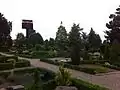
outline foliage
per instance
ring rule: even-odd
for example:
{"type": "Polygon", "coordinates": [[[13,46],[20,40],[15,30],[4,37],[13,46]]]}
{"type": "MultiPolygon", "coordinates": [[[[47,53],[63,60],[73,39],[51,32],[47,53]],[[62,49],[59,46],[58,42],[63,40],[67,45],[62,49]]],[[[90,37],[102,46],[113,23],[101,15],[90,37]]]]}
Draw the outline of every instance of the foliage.
{"type": "Polygon", "coordinates": [[[59,70],[57,74],[56,73],[56,78],[55,78],[57,85],[62,86],[67,86],[71,84],[70,79],[71,79],[71,75],[69,71],[67,69],[66,70],[62,64],[59,68],[59,70]]]}
{"type": "Polygon", "coordinates": [[[23,33],[18,33],[16,37],[16,38],[15,42],[16,40],[15,44],[18,49],[20,48],[21,49],[25,44],[25,37],[23,33]]]}
{"type": "Polygon", "coordinates": [[[40,82],[39,74],[39,70],[35,69],[34,74],[33,72],[33,76],[34,80],[33,78],[34,81],[31,87],[27,89],[30,90],[43,90],[41,89],[42,87],[40,85],[39,80],[40,82]]]}
{"type": "Polygon", "coordinates": [[[91,30],[88,37],[89,46],[90,48],[94,48],[95,49],[100,47],[101,43],[101,39],[99,35],[100,34],[95,34],[95,32],[91,27],[91,30]]]}
{"type": "Polygon", "coordinates": [[[79,23],[78,25],[74,24],[73,23],[73,27],[72,27],[70,32],[69,35],[69,42],[71,49],[71,59],[73,64],[79,64],[80,60],[80,49],[81,39],[80,35],[81,35],[80,31],[83,30],[79,27],[79,23]]]}
{"type": "Polygon", "coordinates": [[[117,40],[119,44],[120,42],[120,36],[119,38],[120,34],[120,6],[118,9],[117,7],[115,14],[112,14],[108,17],[112,20],[110,22],[106,24],[106,27],[110,30],[107,30],[105,31],[106,35],[105,37],[107,40],[108,41],[111,43],[113,43],[115,39],[116,40],[117,40]]]}
{"type": "Polygon", "coordinates": [[[61,24],[59,27],[57,33],[56,31],[56,36],[55,40],[57,48],[60,50],[66,50],[67,48],[66,49],[68,40],[67,37],[67,32],[64,26],[62,26],[62,21],[61,24]]]}
{"type": "Polygon", "coordinates": [[[104,87],[101,87],[97,85],[92,84],[79,79],[74,79],[76,78],[72,79],[71,78],[72,84],[72,86],[76,86],[78,89],[79,90],[110,90],[104,87]]]}
{"type": "Polygon", "coordinates": [[[32,33],[28,39],[28,44],[30,44],[34,46],[37,44],[43,44],[43,40],[42,36],[38,33],[33,33],[33,35],[32,33]]]}
{"type": "MultiPolygon", "coordinates": [[[[0,13],[0,47],[10,45],[11,45],[11,40],[10,33],[12,30],[12,22],[8,21],[4,16],[4,15],[0,13]]],[[[9,47],[11,46],[7,46],[9,47]]]]}
{"type": "Polygon", "coordinates": [[[41,45],[39,44],[37,44],[35,45],[36,51],[39,51],[41,49],[41,45]]]}
{"type": "Polygon", "coordinates": [[[120,44],[113,44],[111,45],[110,54],[110,58],[111,62],[120,62],[120,44]]]}

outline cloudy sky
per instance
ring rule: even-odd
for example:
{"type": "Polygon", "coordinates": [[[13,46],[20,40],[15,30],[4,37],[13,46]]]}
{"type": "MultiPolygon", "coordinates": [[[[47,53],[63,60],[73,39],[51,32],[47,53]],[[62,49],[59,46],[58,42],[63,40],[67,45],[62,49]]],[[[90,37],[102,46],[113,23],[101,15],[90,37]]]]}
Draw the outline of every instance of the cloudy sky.
{"type": "Polygon", "coordinates": [[[15,39],[18,32],[23,32],[25,35],[25,30],[23,29],[21,29],[21,25],[22,19],[32,19],[34,22],[34,29],[42,35],[44,39],[49,39],[47,38],[52,37],[54,38],[58,27],[59,27],[61,21],[63,21],[63,25],[65,26],[67,31],[69,32],[73,23],[80,24],[80,27],[84,28],[84,31],[88,33],[89,33],[91,26],[96,32],[96,33],[100,34],[101,38],[104,39],[104,35],[103,31],[106,30],[105,24],[109,21],[109,18],[108,18],[110,14],[115,12],[116,8],[120,5],[120,0],[1,0],[0,5],[0,12],[4,14],[4,15],[8,20],[13,21],[13,29],[11,34],[13,39],[15,39]]]}

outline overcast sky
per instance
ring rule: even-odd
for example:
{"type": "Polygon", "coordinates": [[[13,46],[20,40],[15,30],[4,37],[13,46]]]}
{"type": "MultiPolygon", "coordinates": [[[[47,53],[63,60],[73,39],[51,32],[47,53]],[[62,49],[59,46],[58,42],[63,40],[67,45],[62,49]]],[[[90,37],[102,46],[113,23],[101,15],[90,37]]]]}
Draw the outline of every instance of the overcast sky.
{"type": "Polygon", "coordinates": [[[42,35],[44,39],[49,39],[47,38],[53,37],[54,38],[58,27],[59,27],[61,21],[63,21],[63,25],[65,26],[67,31],[69,32],[73,23],[80,24],[80,26],[82,29],[83,27],[85,32],[89,33],[91,26],[95,31],[96,33],[100,34],[101,38],[104,39],[104,35],[103,31],[106,30],[105,24],[109,21],[109,18],[108,18],[110,14],[115,12],[116,8],[120,5],[120,0],[1,0],[0,5],[0,12],[4,14],[4,15],[9,21],[13,21],[13,29],[11,34],[13,39],[15,39],[18,32],[23,32],[25,35],[25,30],[21,28],[21,25],[22,19],[32,19],[34,22],[34,29],[42,35]]]}

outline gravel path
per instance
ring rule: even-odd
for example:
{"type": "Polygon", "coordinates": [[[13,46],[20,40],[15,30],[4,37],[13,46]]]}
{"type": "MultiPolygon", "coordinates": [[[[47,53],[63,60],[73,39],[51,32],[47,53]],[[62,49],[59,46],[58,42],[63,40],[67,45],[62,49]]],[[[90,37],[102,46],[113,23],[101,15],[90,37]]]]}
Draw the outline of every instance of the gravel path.
{"type": "MultiPolygon", "coordinates": [[[[109,90],[120,90],[120,71],[110,72],[106,74],[96,75],[92,75],[82,72],[70,69],[67,69],[72,73],[72,77],[73,77],[84,80],[85,81],[91,82],[91,83],[100,85],[106,87],[111,89],[109,90]]],[[[55,72],[57,72],[59,67],[55,65],[50,64],[43,62],[39,61],[39,59],[31,59],[19,57],[21,59],[25,59],[30,61],[32,66],[36,67],[40,67],[45,68],[49,70],[51,70],[55,72]]],[[[5,55],[10,56],[10,55],[2,53],[0,53],[1,54],[5,55]]]]}

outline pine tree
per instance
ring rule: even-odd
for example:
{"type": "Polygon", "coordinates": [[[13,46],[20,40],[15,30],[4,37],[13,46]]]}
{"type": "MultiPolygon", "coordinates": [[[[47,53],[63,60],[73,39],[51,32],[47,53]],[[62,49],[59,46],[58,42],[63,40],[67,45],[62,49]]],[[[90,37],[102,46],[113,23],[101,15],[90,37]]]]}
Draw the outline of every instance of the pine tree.
{"type": "Polygon", "coordinates": [[[107,42],[113,43],[115,39],[116,40],[120,43],[120,6],[118,9],[117,7],[115,14],[112,14],[108,17],[111,19],[109,23],[106,24],[106,27],[110,30],[106,30],[105,32],[106,34],[105,38],[109,41],[107,42]]]}
{"type": "Polygon", "coordinates": [[[80,48],[81,40],[81,36],[79,35],[81,35],[80,31],[83,30],[79,27],[79,23],[78,25],[74,24],[73,23],[73,27],[72,27],[70,32],[69,35],[69,42],[71,49],[71,57],[72,63],[77,65],[78,63],[79,65],[80,59],[80,48]]]}
{"type": "Polygon", "coordinates": [[[68,38],[67,40],[67,32],[65,28],[62,24],[62,21],[61,24],[59,27],[57,32],[56,33],[56,38],[55,39],[57,48],[61,50],[66,50],[68,38]]]}

